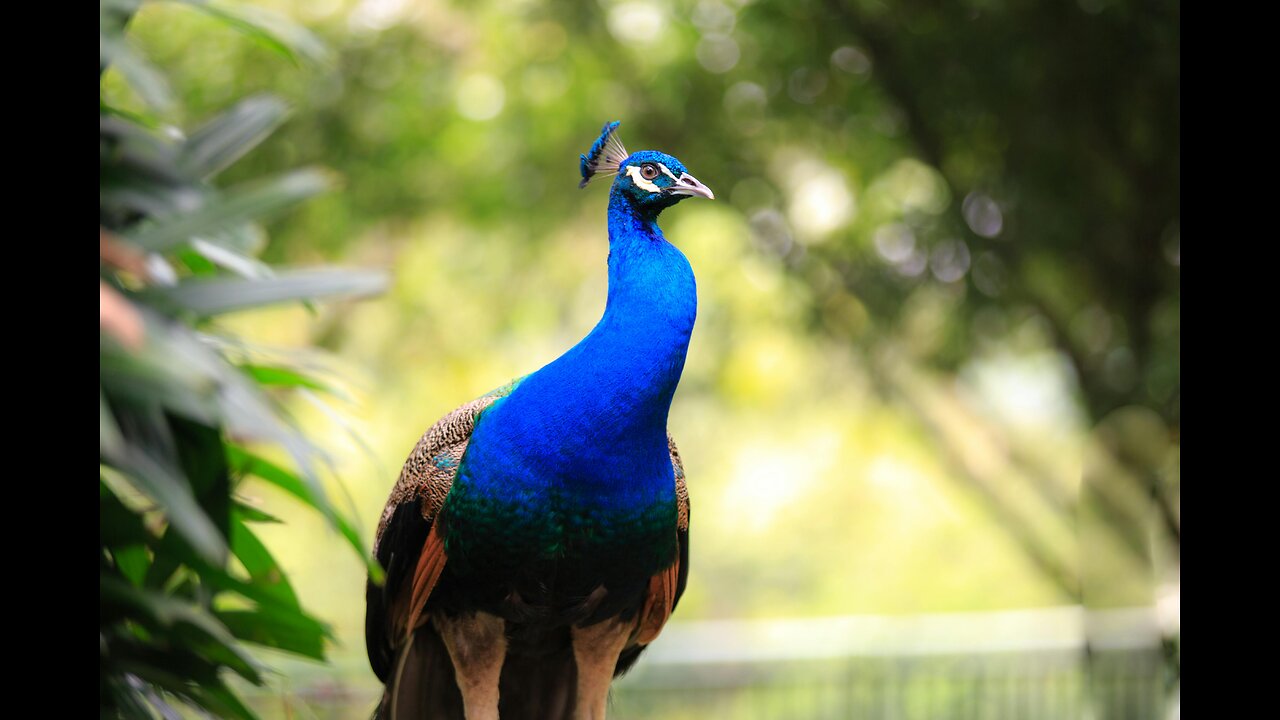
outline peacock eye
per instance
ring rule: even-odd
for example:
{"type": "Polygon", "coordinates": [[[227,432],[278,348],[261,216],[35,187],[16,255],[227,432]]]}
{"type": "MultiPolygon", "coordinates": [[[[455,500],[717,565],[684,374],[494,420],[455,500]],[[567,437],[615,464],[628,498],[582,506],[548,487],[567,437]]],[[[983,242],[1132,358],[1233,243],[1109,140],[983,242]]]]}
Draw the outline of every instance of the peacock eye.
{"type": "Polygon", "coordinates": [[[654,180],[659,174],[659,170],[653,163],[646,163],[641,166],[640,171],[641,176],[646,180],[654,180]]]}

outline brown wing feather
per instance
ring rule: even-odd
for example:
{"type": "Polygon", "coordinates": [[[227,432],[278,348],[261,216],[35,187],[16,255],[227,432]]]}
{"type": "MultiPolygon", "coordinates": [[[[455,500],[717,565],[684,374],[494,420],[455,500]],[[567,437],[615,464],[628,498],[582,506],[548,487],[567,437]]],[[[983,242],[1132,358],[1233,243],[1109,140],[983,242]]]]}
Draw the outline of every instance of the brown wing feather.
{"type": "MultiPolygon", "coordinates": [[[[632,643],[640,645],[649,644],[658,636],[673,612],[679,594],[680,558],[678,553],[674,563],[651,577],[646,597],[632,643]]],[[[668,433],[669,450],[675,473],[678,516],[677,525],[679,532],[687,532],[689,525],[689,500],[684,470],[681,458],[672,436],[668,433]]]]}
{"type": "Polygon", "coordinates": [[[640,619],[633,642],[639,645],[646,645],[652,642],[660,633],[673,611],[675,600],[679,563],[678,559],[670,567],[650,577],[648,593],[640,615],[640,619]]]}
{"type": "Polygon", "coordinates": [[[439,511],[452,485],[459,464],[464,454],[479,415],[495,401],[511,393],[519,379],[459,407],[443,417],[424,433],[405,462],[397,482],[393,488],[380,520],[375,537],[375,550],[396,508],[403,503],[417,499],[421,499],[423,519],[432,520],[439,511]]]}
{"type": "Polygon", "coordinates": [[[433,525],[421,551],[413,577],[408,617],[406,625],[406,637],[412,634],[420,624],[424,607],[442,572],[447,559],[443,541],[438,531],[438,525],[433,525]]]}
{"type": "Polygon", "coordinates": [[[689,499],[684,470],[681,457],[671,434],[668,431],[668,439],[669,451],[675,474],[678,515],[678,530],[687,531],[689,527],[689,499]]]}
{"type": "MultiPolygon", "coordinates": [[[[480,414],[497,400],[511,393],[519,379],[459,407],[439,420],[420,438],[405,463],[377,526],[374,544],[375,555],[387,571],[386,585],[379,586],[370,581],[367,588],[366,642],[373,671],[388,684],[379,715],[384,718],[394,703],[409,697],[436,711],[457,701],[454,683],[418,677],[423,667],[449,663],[423,616],[425,607],[448,560],[442,539],[434,521],[444,503],[480,414]],[[429,681],[429,692],[422,683],[429,681]],[[405,670],[407,664],[416,670],[405,670]]],[[[410,717],[422,714],[408,710],[410,717]]]]}

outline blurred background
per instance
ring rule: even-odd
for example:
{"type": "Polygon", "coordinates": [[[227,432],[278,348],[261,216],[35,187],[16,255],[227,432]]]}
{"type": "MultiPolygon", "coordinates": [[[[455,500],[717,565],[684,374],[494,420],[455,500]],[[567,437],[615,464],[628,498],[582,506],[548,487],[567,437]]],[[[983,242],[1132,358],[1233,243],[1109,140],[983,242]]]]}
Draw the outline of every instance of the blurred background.
{"type": "MultiPolygon", "coordinates": [[[[129,25],[129,39],[166,77],[175,99],[160,115],[165,124],[188,129],[250,95],[267,91],[289,102],[290,120],[223,176],[229,183],[308,164],[331,169],[339,187],[268,223],[262,258],[274,263],[388,269],[392,285],[376,299],[220,315],[215,328],[309,361],[340,393],[292,399],[289,410],[335,462],[327,487],[367,543],[402,462],[427,426],[456,406],[552,360],[592,328],[605,306],[605,183],[577,190],[577,164],[605,121],[619,119],[627,148],[669,151],[717,193],[715,202],[687,202],[663,216],[665,235],[688,255],[699,282],[699,319],[669,424],[685,459],[693,510],[690,583],[670,626],[633,673],[614,687],[614,717],[1166,718],[1179,716],[1180,401],[1179,10],[1178,2],[967,0],[952,2],[853,0],[605,0],[582,2],[403,0],[265,0],[252,10],[306,27],[320,43],[297,63],[178,3],[144,3],[129,25]]],[[[263,654],[278,673],[266,689],[245,690],[251,706],[266,718],[367,718],[380,687],[364,659],[364,563],[326,523],[263,482],[240,491],[283,522],[259,530],[310,612],[334,628],[330,665],[263,654]]],[[[142,111],[147,102],[115,67],[103,76],[102,97],[114,107],[142,111]]]]}

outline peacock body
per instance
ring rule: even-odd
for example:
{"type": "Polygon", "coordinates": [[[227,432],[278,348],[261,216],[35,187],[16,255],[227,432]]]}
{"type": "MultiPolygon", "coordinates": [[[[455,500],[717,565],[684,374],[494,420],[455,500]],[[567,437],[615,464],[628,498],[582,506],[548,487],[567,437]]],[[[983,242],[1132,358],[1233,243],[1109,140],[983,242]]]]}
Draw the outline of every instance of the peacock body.
{"type": "Polygon", "coordinates": [[[692,270],[682,251],[666,241],[656,222],[661,211],[688,196],[714,197],[676,158],[652,150],[628,154],[617,139],[617,121],[608,124],[581,163],[583,186],[594,177],[616,172],[608,204],[608,299],[602,319],[582,341],[545,367],[450,413],[424,434],[407,461],[380,521],[374,551],[387,573],[384,585],[368,583],[366,637],[371,665],[387,690],[375,716],[393,718],[551,718],[603,718],[610,678],[627,670],[662,628],[685,588],[688,569],[688,499],[679,455],[667,431],[668,413],[680,378],[696,316],[696,288],[692,270]]]}

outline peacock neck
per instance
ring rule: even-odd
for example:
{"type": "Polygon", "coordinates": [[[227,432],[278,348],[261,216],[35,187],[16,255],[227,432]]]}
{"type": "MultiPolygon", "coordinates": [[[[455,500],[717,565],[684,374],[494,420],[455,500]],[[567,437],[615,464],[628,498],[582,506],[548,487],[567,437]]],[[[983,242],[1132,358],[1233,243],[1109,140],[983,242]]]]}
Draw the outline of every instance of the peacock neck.
{"type": "Polygon", "coordinates": [[[683,368],[696,314],[696,287],[691,267],[682,252],[666,240],[654,217],[641,214],[616,186],[611,193],[608,215],[610,250],[608,260],[608,297],[603,318],[583,343],[583,353],[576,361],[605,368],[612,381],[611,404],[627,410],[623,426],[632,431],[653,430],[665,435],[667,414],[683,368]]]}
{"type": "MultiPolygon", "coordinates": [[[[617,340],[629,339],[638,347],[650,348],[641,354],[658,361],[670,360],[669,354],[678,355],[682,365],[696,316],[696,286],[690,265],[681,251],[666,240],[654,216],[642,215],[616,187],[611,194],[608,216],[610,248],[608,260],[608,298],[601,324],[608,329],[616,327],[620,334],[617,340]]],[[[679,381],[680,368],[675,368],[674,377],[663,377],[673,382],[679,381]]]]}
{"type": "Polygon", "coordinates": [[[524,379],[512,394],[495,405],[480,424],[473,440],[477,457],[484,454],[493,481],[509,483],[518,475],[534,486],[547,481],[577,496],[594,496],[608,506],[641,506],[674,492],[666,438],[667,417],[683,367],[696,314],[696,287],[691,267],[681,251],[666,241],[654,218],[640,215],[616,189],[609,205],[608,297],[603,317],[585,338],[556,360],[524,379]]]}

